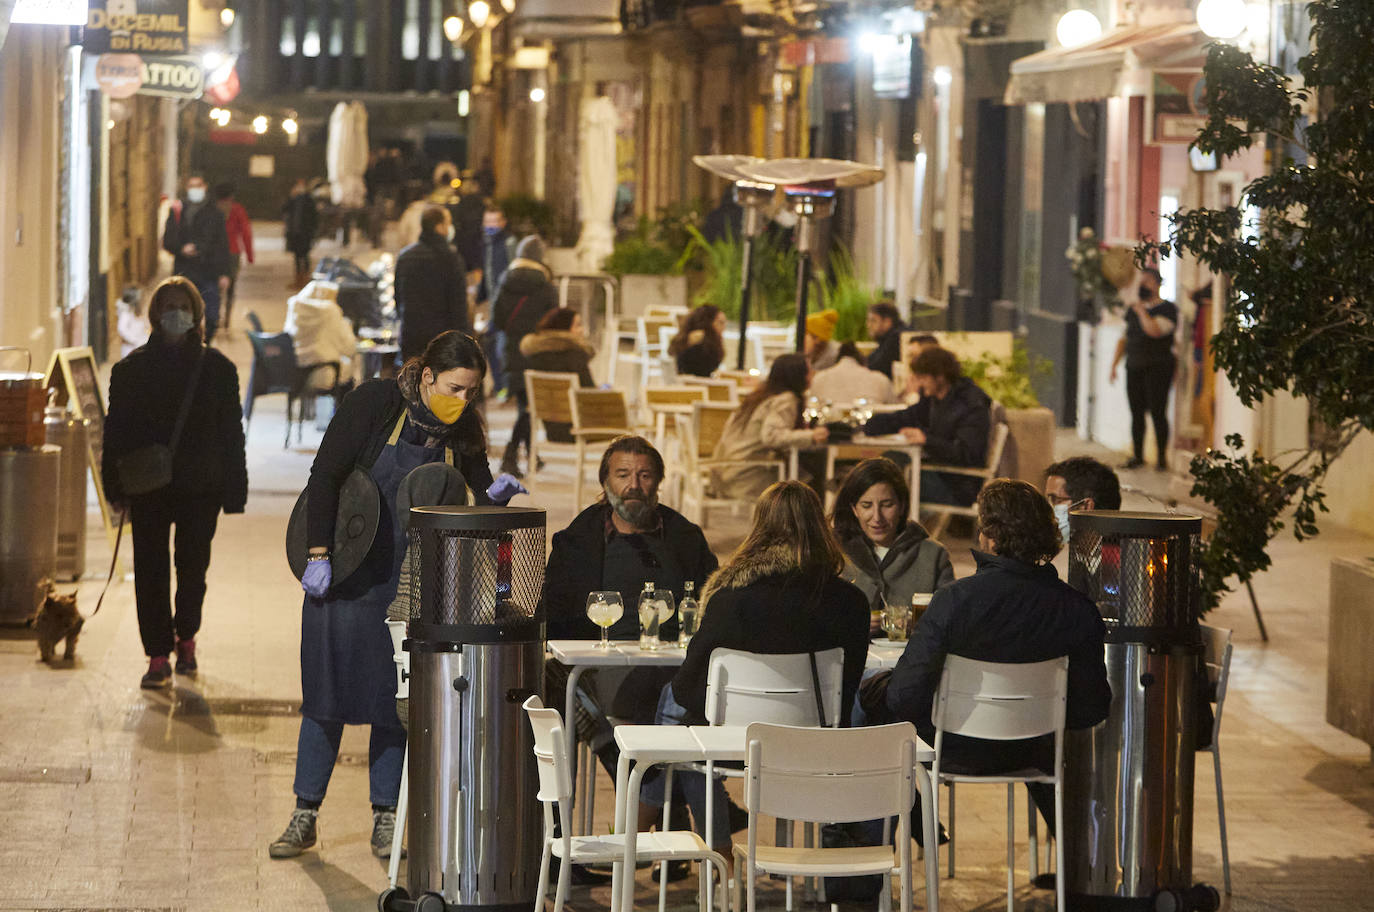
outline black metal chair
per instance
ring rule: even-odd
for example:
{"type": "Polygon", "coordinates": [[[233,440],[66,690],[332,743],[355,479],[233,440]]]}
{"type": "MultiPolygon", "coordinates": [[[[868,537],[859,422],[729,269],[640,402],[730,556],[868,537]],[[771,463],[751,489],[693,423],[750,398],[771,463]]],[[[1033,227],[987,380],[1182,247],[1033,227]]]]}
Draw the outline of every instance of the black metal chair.
{"type": "Polygon", "coordinates": [[[288,333],[267,333],[254,330],[246,333],[254,352],[244,407],[244,416],[250,428],[255,399],[265,395],[282,394],[287,395],[286,422],[284,448],[290,445],[290,432],[294,411],[299,443],[303,436],[302,426],[308,412],[314,412],[307,398],[311,392],[331,392],[339,386],[340,366],[337,361],[323,364],[298,365],[294,349],[294,337],[288,333]],[[333,381],[327,385],[309,382],[311,377],[318,368],[332,368],[333,381]],[[296,407],[298,399],[301,403],[298,411],[296,407]]]}
{"type": "Polygon", "coordinates": [[[246,316],[253,332],[261,334],[265,332],[263,325],[255,311],[249,311],[246,316]]]}

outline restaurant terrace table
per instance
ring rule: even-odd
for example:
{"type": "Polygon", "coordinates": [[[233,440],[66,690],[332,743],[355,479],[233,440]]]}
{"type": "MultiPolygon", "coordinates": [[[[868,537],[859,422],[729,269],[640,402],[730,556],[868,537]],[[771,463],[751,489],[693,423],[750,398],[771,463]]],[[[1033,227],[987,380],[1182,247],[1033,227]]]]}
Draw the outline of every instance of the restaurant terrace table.
{"type": "MultiPolygon", "coordinates": [[[[623,861],[613,867],[612,912],[632,912],[634,903],[636,843],[640,786],[645,772],[654,765],[716,761],[744,761],[747,755],[746,726],[618,725],[614,731],[620,753],[616,784],[615,832],[626,834],[623,861]]],[[[921,797],[923,844],[936,846],[936,809],[938,804],[925,764],[934,761],[934,749],[918,738],[914,772],[921,797]]],[[[927,911],[938,912],[938,851],[924,852],[927,911]]],[[[743,875],[737,870],[736,879],[743,875]]]]}
{"type": "MultiPolygon", "coordinates": [[[[920,504],[921,445],[908,442],[901,433],[879,436],[870,436],[859,433],[847,442],[830,442],[824,445],[826,452],[826,506],[829,507],[834,496],[828,483],[835,477],[835,464],[838,459],[859,460],[881,456],[884,452],[894,450],[906,453],[910,459],[909,471],[910,504],[920,504]]],[[[817,450],[819,446],[809,444],[788,447],[788,479],[799,480],[799,453],[803,450],[817,450]]]]}

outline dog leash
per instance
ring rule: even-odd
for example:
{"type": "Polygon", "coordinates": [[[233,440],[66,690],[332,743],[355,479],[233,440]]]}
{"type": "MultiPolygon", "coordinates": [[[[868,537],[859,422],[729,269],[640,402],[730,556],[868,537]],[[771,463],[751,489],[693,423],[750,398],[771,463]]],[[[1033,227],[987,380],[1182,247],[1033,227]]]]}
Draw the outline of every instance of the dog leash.
{"type": "Polygon", "coordinates": [[[112,582],[116,570],[120,545],[128,510],[121,512],[114,550],[106,582],[98,599],[95,608],[87,619],[93,618],[99,611],[112,582]]]}

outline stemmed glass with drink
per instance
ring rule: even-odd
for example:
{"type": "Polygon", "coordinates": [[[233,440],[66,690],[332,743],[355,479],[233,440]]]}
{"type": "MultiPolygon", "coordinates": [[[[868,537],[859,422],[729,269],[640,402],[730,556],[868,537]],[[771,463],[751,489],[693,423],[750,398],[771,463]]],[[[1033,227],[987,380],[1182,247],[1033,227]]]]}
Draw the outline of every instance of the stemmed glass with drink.
{"type": "Polygon", "coordinates": [[[608,629],[620,620],[624,612],[623,600],[619,591],[593,591],[587,597],[586,616],[595,624],[601,628],[601,639],[596,648],[609,649],[608,629]]]}

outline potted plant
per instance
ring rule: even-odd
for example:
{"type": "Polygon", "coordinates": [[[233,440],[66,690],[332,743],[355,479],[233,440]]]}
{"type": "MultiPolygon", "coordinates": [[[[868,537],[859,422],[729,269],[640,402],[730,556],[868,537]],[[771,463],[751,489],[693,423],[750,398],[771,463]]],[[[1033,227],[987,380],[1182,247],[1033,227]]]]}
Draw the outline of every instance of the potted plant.
{"type": "Polygon", "coordinates": [[[687,307],[687,280],[683,274],[684,252],[681,248],[674,249],[658,237],[654,222],[642,216],[634,232],[618,240],[602,267],[603,271],[618,277],[620,284],[619,313],[633,317],[643,314],[649,306],[687,307]]]}
{"type": "Polygon", "coordinates": [[[1009,432],[999,471],[1003,475],[1020,479],[1037,486],[1043,485],[1045,469],[1053,462],[1055,422],[1053,411],[1041,405],[1033,385],[1034,378],[1052,373],[1053,365],[1045,359],[1033,359],[1022,340],[1015,339],[1010,359],[985,353],[977,358],[963,360],[962,366],[966,375],[1004,409],[1009,432]]]}

